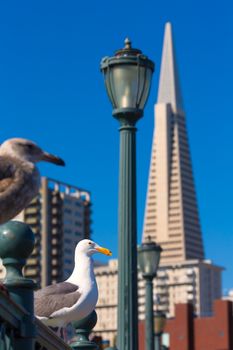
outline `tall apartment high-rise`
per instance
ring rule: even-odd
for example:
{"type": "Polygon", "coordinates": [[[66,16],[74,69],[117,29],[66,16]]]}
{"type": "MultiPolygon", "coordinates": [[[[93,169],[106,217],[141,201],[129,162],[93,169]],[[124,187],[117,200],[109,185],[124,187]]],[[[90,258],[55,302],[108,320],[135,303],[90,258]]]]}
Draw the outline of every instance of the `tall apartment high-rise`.
{"type": "MultiPolygon", "coordinates": [[[[174,307],[176,303],[183,303],[192,302],[197,315],[207,315],[211,313],[213,301],[221,297],[221,267],[213,265],[211,261],[205,259],[199,216],[187,134],[185,117],[176,62],[172,35],[171,24],[167,23],[165,29],[158,97],[155,107],[155,128],[153,139],[150,169],[142,239],[145,240],[149,237],[163,248],[160,265],[158,270],[157,277],[154,281],[154,296],[159,302],[159,309],[164,311],[168,317],[174,317],[174,307]]],[[[117,293],[117,261],[110,262],[107,266],[96,267],[97,282],[99,287],[100,298],[96,309],[100,320],[96,327],[97,334],[107,337],[113,341],[116,335],[117,293]]],[[[138,292],[139,318],[143,319],[145,315],[145,284],[139,273],[138,292]]]]}
{"type": "Polygon", "coordinates": [[[27,262],[24,272],[26,276],[35,280],[41,287],[64,280],[69,276],[73,269],[74,263],[74,252],[76,244],[82,239],[86,238],[90,238],[91,230],[91,203],[90,192],[46,177],[42,177],[40,191],[27,208],[20,213],[15,219],[26,223],[31,227],[35,235],[35,247],[33,252],[27,262]]]}
{"type": "Polygon", "coordinates": [[[143,236],[143,240],[149,236],[155,241],[162,246],[163,250],[161,258],[161,263],[168,263],[182,261],[188,259],[204,259],[204,251],[197,204],[188,139],[186,127],[186,123],[178,75],[171,29],[171,23],[166,24],[160,76],[158,98],[155,108],[155,121],[156,127],[154,132],[147,197],[146,203],[143,236]]]}

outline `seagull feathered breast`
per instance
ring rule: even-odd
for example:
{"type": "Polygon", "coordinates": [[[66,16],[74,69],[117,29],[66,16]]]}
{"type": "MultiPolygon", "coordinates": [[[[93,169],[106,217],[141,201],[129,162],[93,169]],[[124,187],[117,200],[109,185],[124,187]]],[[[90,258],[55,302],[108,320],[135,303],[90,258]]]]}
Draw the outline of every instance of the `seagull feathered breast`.
{"type": "Polygon", "coordinates": [[[35,197],[38,192],[40,184],[40,176],[38,171],[34,164],[21,161],[20,159],[8,156],[0,156],[0,224],[1,224],[13,218],[25,208],[31,201],[35,197]]]}

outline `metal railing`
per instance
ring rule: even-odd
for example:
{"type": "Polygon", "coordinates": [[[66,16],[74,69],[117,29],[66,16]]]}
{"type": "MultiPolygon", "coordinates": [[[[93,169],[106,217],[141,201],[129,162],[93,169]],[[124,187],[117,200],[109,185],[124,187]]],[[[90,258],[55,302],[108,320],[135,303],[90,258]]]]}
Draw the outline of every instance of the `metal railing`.
{"type": "MultiPolygon", "coordinates": [[[[17,304],[8,296],[3,292],[0,291],[0,350],[13,350],[19,348],[19,344],[25,337],[27,331],[25,328],[25,321],[28,317],[28,312],[24,308],[17,304]]],[[[35,326],[35,333],[34,348],[37,350],[44,350],[46,349],[55,350],[72,349],[68,345],[51,330],[40,322],[38,319],[34,319],[32,326],[35,326]]]]}
{"type": "Polygon", "coordinates": [[[90,349],[97,350],[96,344],[89,341],[88,336],[97,321],[95,311],[85,319],[75,323],[74,326],[76,330],[76,336],[73,342],[69,346],[50,329],[37,319],[34,314],[33,299],[33,293],[36,286],[33,281],[23,276],[22,269],[25,265],[27,259],[31,253],[34,247],[34,235],[30,228],[25,224],[20,222],[12,221],[0,226],[0,256],[6,269],[6,277],[0,291],[0,350],[76,350],[81,349],[86,350],[90,349]]]}

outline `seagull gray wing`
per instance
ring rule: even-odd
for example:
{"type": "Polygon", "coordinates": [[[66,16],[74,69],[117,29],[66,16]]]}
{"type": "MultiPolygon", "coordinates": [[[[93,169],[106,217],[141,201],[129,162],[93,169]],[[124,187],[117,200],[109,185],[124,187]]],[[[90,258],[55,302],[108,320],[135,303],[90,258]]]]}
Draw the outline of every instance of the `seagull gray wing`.
{"type": "Polygon", "coordinates": [[[40,317],[49,317],[55,312],[63,308],[68,307],[68,308],[74,305],[79,299],[81,295],[80,291],[78,286],[68,282],[63,282],[48,286],[39,290],[34,293],[34,298],[35,314],[40,317]]]}

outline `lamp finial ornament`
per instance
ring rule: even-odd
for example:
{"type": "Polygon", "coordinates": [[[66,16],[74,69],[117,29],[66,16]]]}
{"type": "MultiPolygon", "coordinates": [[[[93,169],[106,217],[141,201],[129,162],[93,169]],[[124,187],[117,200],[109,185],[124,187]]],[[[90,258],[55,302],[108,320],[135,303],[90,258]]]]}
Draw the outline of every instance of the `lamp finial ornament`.
{"type": "Polygon", "coordinates": [[[125,49],[131,49],[131,41],[127,36],[124,42],[125,46],[125,49]]]}

